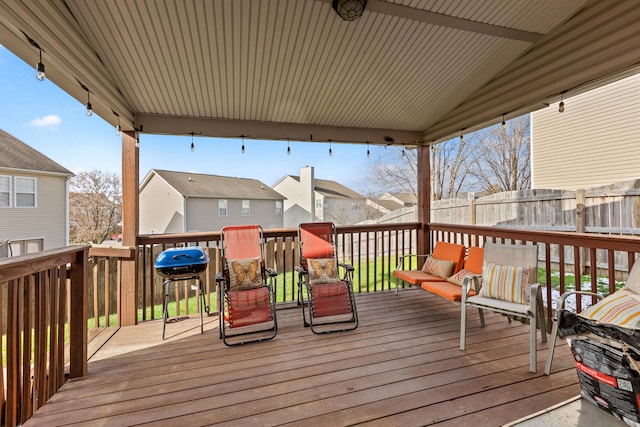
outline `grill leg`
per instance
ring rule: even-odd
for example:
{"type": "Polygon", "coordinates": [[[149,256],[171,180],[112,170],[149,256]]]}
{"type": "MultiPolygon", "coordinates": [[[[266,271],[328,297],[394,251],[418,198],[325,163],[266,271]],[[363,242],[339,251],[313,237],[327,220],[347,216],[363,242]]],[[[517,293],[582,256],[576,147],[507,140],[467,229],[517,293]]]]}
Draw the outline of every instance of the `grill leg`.
{"type": "Polygon", "coordinates": [[[165,280],[163,283],[164,296],[163,305],[163,323],[162,338],[164,341],[165,337],[165,332],[168,313],[168,286],[171,281],[172,280],[165,280]]]}

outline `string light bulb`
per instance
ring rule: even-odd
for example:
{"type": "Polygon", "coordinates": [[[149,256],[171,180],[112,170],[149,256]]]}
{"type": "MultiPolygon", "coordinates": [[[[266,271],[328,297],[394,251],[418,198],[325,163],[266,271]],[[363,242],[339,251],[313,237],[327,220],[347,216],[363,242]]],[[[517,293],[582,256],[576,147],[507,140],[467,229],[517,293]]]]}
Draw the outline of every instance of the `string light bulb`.
{"type": "Polygon", "coordinates": [[[330,141],[329,154],[329,156],[332,156],[333,155],[331,143],[330,141]]]}
{"type": "Polygon", "coordinates": [[[243,155],[245,152],[244,137],[244,135],[240,136],[242,137],[242,141],[241,152],[243,155]]]}
{"type": "Polygon", "coordinates": [[[290,143],[288,140],[287,155],[291,155],[291,152],[290,143]]]}
{"type": "Polygon", "coordinates": [[[506,130],[506,127],[505,116],[503,113],[502,117],[502,121],[501,125],[503,130],[506,130]]]}
{"type": "Polygon", "coordinates": [[[367,140],[367,158],[370,158],[371,152],[370,154],[369,143],[367,140]]]}
{"type": "Polygon", "coordinates": [[[563,93],[561,93],[561,99],[559,105],[558,111],[561,113],[564,112],[565,108],[565,106],[563,100],[563,93]]]}
{"type": "Polygon", "coordinates": [[[119,114],[114,111],[113,110],[113,114],[117,117],[116,134],[118,136],[122,135],[121,134],[121,128],[119,114]]]}
{"type": "Polygon", "coordinates": [[[36,65],[36,76],[37,80],[42,81],[45,79],[45,66],[43,62],[42,61],[42,49],[39,49],[39,61],[36,65]]]}
{"type": "Polygon", "coordinates": [[[92,116],[93,112],[92,107],[90,100],[90,92],[91,91],[87,90],[87,99],[86,110],[86,114],[88,117],[92,116]]]}
{"type": "Polygon", "coordinates": [[[194,132],[191,132],[192,139],[191,137],[191,143],[190,148],[191,152],[194,152],[195,148],[194,141],[194,132]]]}
{"type": "Polygon", "coordinates": [[[463,133],[464,129],[462,129],[460,135],[460,142],[463,142],[464,141],[464,137],[463,133]]]}

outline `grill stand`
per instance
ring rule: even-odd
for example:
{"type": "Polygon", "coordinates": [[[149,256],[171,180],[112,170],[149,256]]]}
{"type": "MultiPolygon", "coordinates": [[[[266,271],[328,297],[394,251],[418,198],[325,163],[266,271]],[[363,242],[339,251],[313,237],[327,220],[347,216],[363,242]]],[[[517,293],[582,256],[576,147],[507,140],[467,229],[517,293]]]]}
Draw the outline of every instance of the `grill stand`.
{"type": "Polygon", "coordinates": [[[192,276],[186,277],[167,277],[163,282],[164,299],[163,300],[163,322],[162,339],[165,340],[165,332],[168,315],[168,304],[169,284],[179,281],[188,280],[195,280],[197,283],[197,287],[192,284],[192,289],[197,290],[198,294],[197,300],[200,302],[200,324],[201,334],[203,334],[203,314],[206,310],[207,314],[210,308],[205,305],[205,299],[202,279],[197,273],[192,276]]]}

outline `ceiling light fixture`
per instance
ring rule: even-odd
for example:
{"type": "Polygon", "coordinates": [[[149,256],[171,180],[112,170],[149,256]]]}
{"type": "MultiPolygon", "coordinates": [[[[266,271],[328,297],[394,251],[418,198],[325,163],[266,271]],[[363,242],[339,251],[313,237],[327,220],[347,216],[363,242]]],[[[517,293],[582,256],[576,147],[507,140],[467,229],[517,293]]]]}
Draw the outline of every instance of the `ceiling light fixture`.
{"type": "Polygon", "coordinates": [[[42,61],[42,50],[43,49],[39,48],[39,61],[36,65],[36,76],[37,80],[42,81],[45,79],[45,66],[43,62],[42,61]]]}
{"type": "Polygon", "coordinates": [[[563,100],[563,96],[564,92],[562,92],[561,95],[561,99],[559,105],[558,111],[561,113],[564,112],[565,108],[565,106],[563,100]]]}
{"type": "Polygon", "coordinates": [[[367,2],[367,0],[333,0],[332,7],[341,18],[346,21],[353,21],[362,16],[364,10],[367,2]]]}

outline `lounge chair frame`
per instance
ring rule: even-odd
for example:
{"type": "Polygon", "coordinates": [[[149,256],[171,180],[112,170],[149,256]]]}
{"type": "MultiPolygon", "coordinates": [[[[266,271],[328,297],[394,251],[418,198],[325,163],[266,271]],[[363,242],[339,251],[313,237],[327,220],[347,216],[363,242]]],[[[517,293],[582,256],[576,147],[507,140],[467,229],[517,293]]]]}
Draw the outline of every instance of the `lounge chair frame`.
{"type": "Polygon", "coordinates": [[[273,339],[277,334],[277,321],[275,303],[274,277],[278,274],[273,270],[264,266],[264,239],[262,227],[258,225],[225,226],[221,232],[222,263],[223,271],[217,274],[216,280],[218,286],[219,334],[225,345],[232,346],[273,339]],[[268,293],[268,302],[271,320],[260,323],[238,327],[236,333],[229,333],[233,328],[227,316],[231,316],[231,303],[230,292],[243,292],[248,293],[264,287],[268,293]],[[237,259],[245,259],[254,257],[259,258],[261,286],[252,289],[234,290],[231,284],[230,273],[228,266],[229,261],[237,259]],[[237,337],[247,337],[249,339],[233,340],[237,337]]]}
{"type": "Polygon", "coordinates": [[[298,304],[302,306],[303,322],[304,326],[310,328],[314,334],[320,334],[349,331],[357,328],[359,323],[353,286],[353,277],[354,267],[349,264],[338,262],[336,249],[337,235],[335,225],[330,222],[316,222],[299,224],[298,233],[300,264],[296,269],[298,276],[298,304]],[[319,321],[323,317],[314,316],[314,304],[319,304],[313,297],[313,287],[331,286],[337,283],[344,283],[348,294],[351,316],[347,318],[348,313],[341,316],[326,316],[327,321],[319,321]],[[333,258],[335,263],[343,272],[339,282],[310,284],[307,260],[315,258],[333,258]],[[334,328],[326,325],[345,325],[349,326],[334,328]]]}

